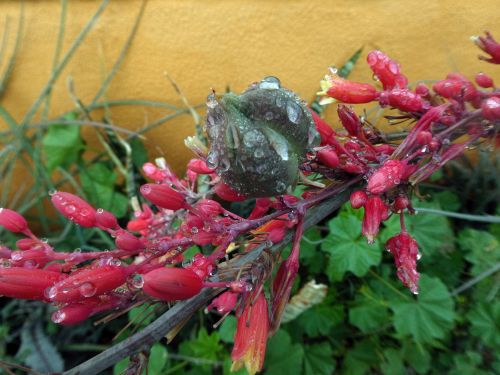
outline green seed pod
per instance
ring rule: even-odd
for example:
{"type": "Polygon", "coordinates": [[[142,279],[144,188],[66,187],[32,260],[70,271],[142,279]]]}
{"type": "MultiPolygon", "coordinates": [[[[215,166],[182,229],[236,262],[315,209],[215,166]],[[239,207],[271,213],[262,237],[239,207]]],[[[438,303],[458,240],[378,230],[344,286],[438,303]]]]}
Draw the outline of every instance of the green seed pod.
{"type": "Polygon", "coordinates": [[[213,93],[207,97],[207,108],[206,129],[210,144],[210,149],[206,163],[217,172],[225,183],[238,192],[249,197],[259,197],[279,195],[292,192],[297,182],[299,166],[305,159],[307,151],[319,144],[320,137],[316,130],[313,118],[305,104],[295,93],[280,86],[280,81],[274,77],[267,77],[261,81],[253,84],[239,96],[233,93],[224,94],[219,100],[213,93]]]}

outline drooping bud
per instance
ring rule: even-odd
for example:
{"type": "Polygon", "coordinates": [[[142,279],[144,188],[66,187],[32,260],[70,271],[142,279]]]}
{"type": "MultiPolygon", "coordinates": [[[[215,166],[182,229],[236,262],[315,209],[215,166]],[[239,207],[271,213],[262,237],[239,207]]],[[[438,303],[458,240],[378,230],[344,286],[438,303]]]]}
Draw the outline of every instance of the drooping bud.
{"type": "Polygon", "coordinates": [[[46,289],[52,286],[65,276],[61,273],[37,269],[14,267],[9,268],[0,268],[0,295],[8,297],[20,299],[45,300],[46,298],[44,293],[46,289]]]}
{"type": "Polygon", "coordinates": [[[183,195],[168,185],[164,184],[146,184],[141,186],[140,190],[142,195],[148,200],[155,205],[161,208],[173,210],[177,210],[188,207],[183,195]]]}
{"type": "Polygon", "coordinates": [[[400,212],[404,210],[410,206],[410,201],[408,197],[406,196],[398,196],[395,200],[393,205],[395,212],[400,212]]]}
{"type": "Polygon", "coordinates": [[[481,109],[483,117],[491,121],[495,121],[500,120],[500,98],[498,97],[492,97],[483,101],[482,106],[481,104],[481,109]]]}
{"type": "Polygon", "coordinates": [[[211,303],[208,305],[207,310],[216,309],[218,313],[223,314],[228,313],[234,309],[237,303],[239,294],[231,291],[226,291],[221,294],[217,297],[213,299],[211,303]]]}
{"type": "Polygon", "coordinates": [[[399,64],[380,51],[376,50],[371,52],[367,56],[367,62],[377,78],[380,80],[385,90],[396,88],[406,88],[408,80],[400,71],[399,64]]]}
{"type": "Polygon", "coordinates": [[[474,43],[481,49],[485,52],[490,55],[490,57],[480,56],[479,55],[479,59],[495,64],[500,64],[500,44],[496,42],[490,32],[486,31],[486,37],[479,36],[475,36],[471,38],[474,43]]]}
{"type": "Polygon", "coordinates": [[[253,304],[248,301],[242,313],[238,318],[237,326],[234,338],[234,346],[231,355],[233,363],[231,367],[231,371],[236,371],[245,366],[249,374],[253,375],[261,370],[263,366],[269,329],[269,322],[268,307],[266,299],[262,291],[253,304]]]}
{"type": "Polygon", "coordinates": [[[484,73],[480,72],[482,73],[478,73],[475,77],[475,80],[478,85],[483,88],[489,88],[494,87],[494,83],[492,78],[488,75],[484,73]]]}
{"type": "Polygon", "coordinates": [[[51,196],[51,201],[54,206],[62,215],[75,223],[84,227],[94,227],[96,223],[96,211],[89,203],[77,196],[66,192],[57,192],[51,196]]]}
{"type": "Polygon", "coordinates": [[[28,225],[26,219],[20,214],[10,209],[6,208],[0,208],[0,225],[6,229],[11,232],[18,233],[24,232],[28,229],[28,225]]]}
{"type": "Polygon", "coordinates": [[[135,252],[145,248],[145,246],[141,240],[133,235],[125,231],[121,231],[117,236],[115,240],[116,245],[119,249],[132,252],[135,252]]]}
{"type": "Polygon", "coordinates": [[[395,160],[389,159],[370,176],[368,180],[367,191],[373,194],[380,194],[385,192],[389,190],[400,183],[404,172],[405,163],[399,160],[395,160]]]}
{"type": "Polygon", "coordinates": [[[214,190],[217,195],[224,200],[231,202],[237,202],[246,200],[246,196],[237,192],[229,187],[229,186],[222,182],[221,182],[216,185],[215,184],[214,190]]]}
{"type": "Polygon", "coordinates": [[[201,230],[191,235],[191,237],[195,244],[201,246],[205,246],[211,244],[213,244],[216,239],[217,239],[218,235],[217,233],[213,233],[202,230],[201,230]]]}
{"type": "Polygon", "coordinates": [[[67,278],[56,284],[46,291],[47,298],[55,302],[75,302],[84,300],[104,293],[112,290],[125,283],[126,279],[126,274],[122,266],[106,265],[98,267],[82,269],[72,274],[67,278]]]}
{"type": "Polygon", "coordinates": [[[143,291],[147,294],[155,298],[166,301],[174,301],[187,299],[196,295],[201,291],[202,285],[202,281],[199,276],[190,269],[178,268],[158,268],[143,275],[144,282],[143,291]]]}
{"type": "Polygon", "coordinates": [[[198,159],[191,159],[188,163],[187,168],[192,171],[198,174],[210,174],[215,172],[215,170],[211,168],[209,168],[204,160],[198,159]]]}
{"type": "Polygon", "coordinates": [[[361,208],[362,207],[366,204],[368,197],[366,193],[362,190],[357,190],[359,191],[354,191],[350,196],[350,201],[352,208],[357,209],[361,208]]]}
{"type": "Polygon", "coordinates": [[[317,156],[320,162],[324,165],[330,168],[334,169],[338,167],[339,165],[339,158],[336,152],[332,149],[325,149],[317,152],[317,156]]]}
{"type": "Polygon", "coordinates": [[[369,243],[373,243],[377,234],[378,234],[382,221],[386,219],[388,215],[388,208],[386,205],[378,195],[373,196],[369,197],[365,205],[365,210],[362,225],[362,233],[367,239],[369,243]]]}
{"type": "Polygon", "coordinates": [[[354,137],[360,137],[362,130],[362,126],[361,122],[359,118],[354,111],[350,107],[343,105],[338,105],[337,112],[342,125],[346,130],[348,134],[354,137]]]}
{"type": "Polygon", "coordinates": [[[378,97],[378,91],[371,85],[362,83],[352,82],[339,77],[340,76],[328,76],[321,82],[322,88],[326,91],[319,94],[325,94],[335,99],[344,103],[351,104],[369,103],[378,97]]]}
{"type": "Polygon", "coordinates": [[[389,239],[386,244],[386,249],[393,254],[396,267],[397,267],[397,274],[400,279],[414,294],[418,294],[418,285],[419,275],[416,269],[416,264],[419,257],[418,245],[415,239],[413,239],[405,230],[399,234],[389,239]]]}
{"type": "Polygon", "coordinates": [[[106,229],[116,230],[119,229],[119,225],[116,217],[112,213],[101,208],[99,208],[96,212],[96,224],[100,227],[106,229]]]}

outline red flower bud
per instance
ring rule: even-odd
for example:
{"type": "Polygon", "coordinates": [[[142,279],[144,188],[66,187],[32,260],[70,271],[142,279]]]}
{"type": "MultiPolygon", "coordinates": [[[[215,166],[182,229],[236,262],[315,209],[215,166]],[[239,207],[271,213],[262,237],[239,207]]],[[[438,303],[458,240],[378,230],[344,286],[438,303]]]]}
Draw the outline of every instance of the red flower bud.
{"type": "Polygon", "coordinates": [[[155,205],[161,208],[173,210],[177,210],[188,207],[182,194],[172,188],[168,185],[164,184],[146,184],[141,186],[140,190],[142,195],[148,200],[155,205]]]}
{"type": "Polygon", "coordinates": [[[495,121],[500,120],[500,98],[498,97],[492,97],[483,101],[481,108],[483,117],[491,121],[495,121]]]}
{"type": "Polygon", "coordinates": [[[0,268],[0,295],[19,299],[46,300],[45,290],[53,285],[65,276],[61,273],[37,269],[22,268],[16,267],[9,268],[0,268]]]}
{"type": "Polygon", "coordinates": [[[380,94],[379,103],[383,106],[390,106],[398,109],[405,112],[416,112],[421,110],[424,106],[424,102],[420,96],[414,93],[407,89],[394,89],[390,91],[385,91],[380,94]]]}
{"type": "Polygon", "coordinates": [[[475,77],[475,80],[478,85],[483,88],[489,88],[494,87],[494,83],[492,78],[486,74],[481,72],[482,73],[478,73],[475,77]]]}
{"type": "Polygon", "coordinates": [[[112,290],[126,282],[126,274],[122,266],[106,265],[95,268],[85,268],[73,273],[67,278],[51,287],[45,295],[52,301],[59,302],[75,302],[84,300],[91,297],[97,296],[112,290]]]}
{"type": "Polygon", "coordinates": [[[362,127],[361,122],[359,118],[354,111],[350,107],[343,105],[338,105],[337,112],[340,120],[343,126],[347,130],[348,134],[354,137],[359,137],[362,131],[362,127]]]}
{"type": "Polygon", "coordinates": [[[380,194],[385,192],[389,190],[400,183],[404,172],[405,165],[406,164],[399,160],[388,160],[380,167],[369,177],[368,182],[367,189],[369,193],[376,194],[380,194]]]}
{"type": "Polygon", "coordinates": [[[118,248],[126,251],[135,252],[145,248],[145,246],[141,240],[128,232],[123,231],[118,234],[115,240],[115,243],[118,248]]]}
{"type": "Polygon", "coordinates": [[[495,64],[500,64],[500,44],[496,42],[490,32],[486,31],[486,37],[478,37],[476,36],[471,38],[475,44],[485,52],[490,55],[490,57],[480,56],[479,55],[479,59],[495,64]]]}
{"type": "Polygon", "coordinates": [[[238,300],[238,294],[231,291],[226,291],[211,301],[207,308],[209,310],[215,308],[219,314],[224,314],[228,313],[234,309],[238,300]]]}
{"type": "Polygon", "coordinates": [[[149,226],[149,221],[141,219],[134,219],[136,220],[132,220],[127,223],[127,230],[133,232],[140,232],[148,228],[149,226]]]}
{"type": "Polygon", "coordinates": [[[43,244],[40,243],[40,241],[34,239],[28,238],[24,238],[19,240],[16,242],[16,247],[20,250],[28,250],[36,248],[39,249],[43,249],[43,244]]]}
{"type": "Polygon", "coordinates": [[[415,93],[425,98],[429,96],[429,90],[425,84],[423,83],[419,83],[415,88],[415,93]]]}
{"type": "Polygon", "coordinates": [[[377,90],[372,85],[348,81],[337,76],[328,76],[326,80],[326,86],[328,86],[327,95],[342,102],[350,104],[368,103],[376,99],[378,96],[377,90]]]}
{"type": "Polygon", "coordinates": [[[373,243],[375,238],[379,231],[381,222],[387,218],[388,214],[388,208],[379,196],[373,196],[369,197],[365,205],[365,211],[362,224],[362,233],[367,239],[369,243],[373,243]]]}
{"type": "Polygon", "coordinates": [[[200,159],[191,159],[188,163],[187,168],[192,171],[198,174],[209,174],[214,173],[214,169],[208,167],[205,161],[200,159]]]}
{"type": "Polygon", "coordinates": [[[147,294],[155,298],[166,301],[174,301],[187,299],[196,295],[201,291],[202,285],[202,281],[200,277],[190,269],[178,268],[158,268],[143,275],[144,280],[143,291],[147,294]]]}
{"type": "Polygon", "coordinates": [[[37,268],[45,266],[47,262],[54,260],[46,254],[45,250],[41,249],[33,249],[31,250],[19,251],[15,251],[11,253],[11,258],[13,265],[18,266],[22,266],[26,268],[37,268]]]}
{"type": "Polygon", "coordinates": [[[418,246],[417,242],[406,232],[404,231],[399,234],[389,239],[386,244],[386,249],[393,254],[396,267],[397,267],[397,274],[400,279],[413,293],[418,294],[418,285],[419,275],[416,269],[416,263],[419,257],[418,246]]]}
{"type": "Polygon", "coordinates": [[[408,197],[406,196],[399,196],[395,199],[394,204],[394,209],[396,212],[400,212],[409,207],[410,205],[410,201],[408,197]]]}
{"type": "Polygon", "coordinates": [[[216,233],[212,233],[204,231],[198,231],[198,232],[194,234],[193,233],[191,237],[195,244],[201,246],[203,246],[211,244],[216,240],[218,235],[216,233]]]}
{"type": "Polygon", "coordinates": [[[357,209],[361,208],[362,207],[366,204],[368,198],[367,194],[363,191],[361,190],[357,190],[359,191],[354,191],[350,196],[350,201],[352,208],[357,209]]]}
{"type": "Polygon", "coordinates": [[[321,137],[321,144],[328,144],[328,141],[330,137],[335,136],[335,133],[331,126],[324,120],[320,117],[318,115],[316,112],[311,110],[310,113],[312,114],[316,127],[317,130],[321,137]]]}
{"type": "Polygon", "coordinates": [[[416,139],[417,143],[421,146],[427,145],[431,142],[432,138],[433,137],[431,132],[427,131],[422,131],[418,133],[417,132],[416,139]]]}
{"type": "Polygon", "coordinates": [[[147,177],[158,182],[162,182],[163,181],[168,177],[166,173],[153,164],[148,162],[144,164],[142,168],[144,172],[147,177]]]}
{"type": "Polygon", "coordinates": [[[15,211],[5,208],[0,208],[0,226],[2,226],[9,231],[14,233],[25,232],[28,228],[27,222],[23,216],[15,211]]]}
{"type": "Polygon", "coordinates": [[[96,211],[89,203],[77,196],[66,192],[57,192],[51,196],[52,205],[65,217],[83,227],[94,227],[96,222],[96,211]]]}
{"type": "Polygon", "coordinates": [[[196,213],[199,213],[205,217],[214,217],[224,212],[224,210],[222,206],[217,202],[213,200],[207,199],[201,199],[201,200],[197,202],[195,206],[196,210],[196,213]]]}
{"type": "Polygon", "coordinates": [[[396,88],[406,88],[408,81],[406,77],[400,71],[399,64],[380,51],[376,50],[371,52],[367,56],[367,62],[377,78],[380,80],[385,90],[396,88]]]}
{"type": "Polygon", "coordinates": [[[221,182],[216,185],[215,184],[214,190],[217,195],[224,200],[231,202],[237,202],[246,200],[246,196],[243,195],[237,192],[223,182],[221,182]]]}
{"type": "Polygon", "coordinates": [[[85,303],[76,303],[70,304],[56,311],[52,314],[51,319],[54,323],[64,325],[72,325],[77,324],[87,319],[93,312],[94,306],[86,301],[85,303]]]}
{"type": "Polygon", "coordinates": [[[116,217],[112,213],[101,208],[99,208],[96,212],[96,224],[100,227],[106,229],[116,230],[119,229],[119,225],[116,217]]]}
{"type": "Polygon", "coordinates": [[[263,216],[268,212],[271,206],[272,201],[268,198],[267,197],[263,198],[257,198],[256,201],[255,206],[251,213],[248,217],[249,220],[251,220],[262,217],[263,216]]]}
{"type": "Polygon", "coordinates": [[[336,152],[332,149],[326,149],[318,151],[317,156],[320,162],[324,165],[330,168],[334,169],[338,167],[339,165],[339,158],[336,152]]]}

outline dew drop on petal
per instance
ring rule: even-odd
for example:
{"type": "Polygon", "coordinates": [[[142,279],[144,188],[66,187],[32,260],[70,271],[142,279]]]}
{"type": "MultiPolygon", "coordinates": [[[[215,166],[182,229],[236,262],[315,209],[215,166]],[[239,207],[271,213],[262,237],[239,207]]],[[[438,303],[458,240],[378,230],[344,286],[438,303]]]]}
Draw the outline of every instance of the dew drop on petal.
{"type": "Polygon", "coordinates": [[[292,123],[297,124],[301,121],[300,120],[302,110],[300,106],[298,104],[291,100],[290,99],[287,103],[286,108],[288,118],[292,123]]]}
{"type": "Polygon", "coordinates": [[[263,79],[257,86],[261,89],[269,89],[276,90],[280,88],[281,84],[280,80],[276,77],[272,76],[268,76],[263,79]]]}
{"type": "Polygon", "coordinates": [[[52,196],[56,194],[58,192],[56,191],[58,190],[52,189],[48,191],[49,196],[52,196]]]}
{"type": "Polygon", "coordinates": [[[67,214],[72,214],[76,211],[76,207],[73,205],[69,205],[64,208],[64,209],[67,214]]]}
{"type": "Polygon", "coordinates": [[[66,313],[62,311],[58,310],[60,311],[56,311],[52,314],[51,319],[54,323],[59,323],[63,322],[66,318],[66,313]]]}
{"type": "Polygon", "coordinates": [[[79,286],[79,291],[82,296],[88,298],[94,296],[96,292],[96,287],[93,283],[89,282],[86,282],[79,286]]]}
{"type": "Polygon", "coordinates": [[[55,286],[51,286],[53,287],[48,287],[44,292],[45,297],[50,300],[54,299],[57,295],[58,294],[57,289],[55,286]]]}

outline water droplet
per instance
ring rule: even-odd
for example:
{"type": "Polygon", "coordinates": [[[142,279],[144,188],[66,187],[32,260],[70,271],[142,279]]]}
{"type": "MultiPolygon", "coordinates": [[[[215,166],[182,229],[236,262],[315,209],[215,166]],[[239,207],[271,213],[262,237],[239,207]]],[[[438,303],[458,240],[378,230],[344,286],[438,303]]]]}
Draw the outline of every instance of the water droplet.
{"type": "Polygon", "coordinates": [[[8,260],[4,260],[6,259],[2,260],[1,267],[2,268],[10,268],[11,266],[11,262],[8,260]]]}
{"type": "Polygon", "coordinates": [[[42,237],[41,242],[46,243],[48,243],[48,238],[43,238],[42,237]]]}
{"type": "Polygon", "coordinates": [[[210,276],[213,276],[217,274],[218,270],[219,269],[215,266],[214,266],[210,268],[208,272],[209,277],[210,276]]]}
{"type": "Polygon", "coordinates": [[[230,164],[229,159],[225,158],[222,158],[219,164],[218,172],[220,173],[228,171],[230,167],[230,164]]]}
{"type": "Polygon", "coordinates": [[[208,96],[206,102],[207,107],[214,109],[218,104],[215,94],[211,94],[209,95],[208,96]]]}
{"type": "Polygon", "coordinates": [[[75,248],[73,252],[76,253],[81,253],[82,251],[82,249],[80,248],[76,248],[76,250],[75,248]]]}
{"type": "Polygon", "coordinates": [[[264,157],[265,154],[263,149],[261,148],[257,148],[254,152],[254,157],[259,158],[260,158],[264,157]]]}
{"type": "Polygon", "coordinates": [[[284,100],[282,96],[278,94],[276,97],[276,101],[275,99],[276,105],[279,109],[280,108],[284,105],[284,100]]]}
{"type": "Polygon", "coordinates": [[[56,311],[52,314],[51,319],[54,323],[62,323],[66,318],[66,313],[60,310],[59,310],[57,311],[56,311]]]}
{"type": "Polygon", "coordinates": [[[45,296],[50,300],[54,299],[57,295],[58,293],[57,288],[54,286],[50,287],[48,287],[44,292],[45,296]]]}
{"type": "Polygon", "coordinates": [[[335,75],[339,72],[338,71],[337,67],[333,66],[330,66],[328,69],[331,74],[335,75]]]}
{"type": "Polygon", "coordinates": [[[24,262],[23,267],[28,268],[36,268],[38,267],[38,263],[34,260],[26,260],[28,261],[24,262]]]}
{"type": "Polygon", "coordinates": [[[90,211],[86,209],[82,209],[80,212],[80,215],[83,216],[88,216],[90,212],[88,212],[90,211]]]}
{"type": "Polygon", "coordinates": [[[420,260],[422,257],[422,255],[419,251],[417,254],[417,260],[420,260]]]}
{"type": "Polygon", "coordinates": [[[104,213],[104,209],[100,208],[98,208],[97,211],[98,214],[103,214],[104,213]]]}
{"type": "Polygon", "coordinates": [[[130,286],[136,289],[140,289],[142,288],[144,284],[144,280],[141,274],[135,274],[130,276],[128,281],[130,286]]]}
{"type": "Polygon", "coordinates": [[[16,261],[21,261],[23,259],[23,255],[22,251],[15,251],[11,253],[11,258],[12,260],[18,262],[16,261]]]}
{"type": "Polygon", "coordinates": [[[276,191],[279,193],[281,193],[285,191],[286,189],[286,184],[281,181],[279,181],[278,183],[277,181],[276,187],[276,191]]]}
{"type": "Polygon", "coordinates": [[[396,75],[397,74],[399,74],[399,69],[397,63],[393,62],[395,61],[390,61],[388,67],[390,72],[396,75]]]}
{"type": "Polygon", "coordinates": [[[270,121],[271,120],[274,118],[274,115],[272,111],[267,111],[269,112],[266,112],[264,116],[266,120],[270,121]]]}
{"type": "Polygon", "coordinates": [[[182,262],[182,267],[186,268],[191,266],[192,264],[192,260],[188,259],[184,259],[182,262]]]}
{"type": "Polygon", "coordinates": [[[298,104],[291,100],[290,99],[287,103],[286,108],[288,118],[292,123],[297,124],[300,122],[302,111],[301,107],[298,104]]]}
{"type": "Polygon", "coordinates": [[[212,169],[214,169],[218,167],[219,161],[219,157],[218,153],[215,150],[211,150],[208,155],[206,161],[207,166],[212,169]]]}
{"type": "Polygon", "coordinates": [[[56,189],[52,189],[48,191],[49,196],[52,196],[56,194],[57,192],[57,190],[56,189]]]}
{"type": "Polygon", "coordinates": [[[374,81],[379,82],[380,81],[379,77],[375,74],[374,75],[373,73],[372,78],[374,81]]]}
{"type": "Polygon", "coordinates": [[[280,88],[281,86],[280,80],[276,77],[272,76],[267,76],[269,77],[265,77],[259,84],[258,87],[262,89],[270,89],[275,90],[280,88]]]}
{"type": "Polygon", "coordinates": [[[196,227],[192,227],[191,229],[191,233],[194,234],[198,233],[199,231],[200,230],[196,227]]]}
{"type": "Polygon", "coordinates": [[[75,206],[70,204],[71,205],[67,205],[64,210],[68,214],[72,214],[76,211],[76,207],[75,206]]]}
{"type": "Polygon", "coordinates": [[[243,291],[250,292],[253,290],[253,285],[248,283],[246,284],[245,284],[243,289],[245,290],[243,291]]]}
{"type": "Polygon", "coordinates": [[[449,145],[451,143],[450,139],[446,138],[442,140],[442,144],[445,145],[449,145]]]}
{"type": "Polygon", "coordinates": [[[82,296],[87,298],[91,297],[95,295],[97,289],[95,285],[93,283],[89,282],[84,282],[86,283],[81,284],[79,288],[79,291],[82,296]]]}

